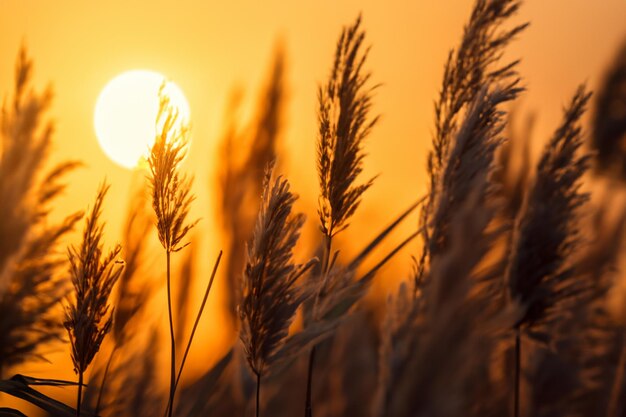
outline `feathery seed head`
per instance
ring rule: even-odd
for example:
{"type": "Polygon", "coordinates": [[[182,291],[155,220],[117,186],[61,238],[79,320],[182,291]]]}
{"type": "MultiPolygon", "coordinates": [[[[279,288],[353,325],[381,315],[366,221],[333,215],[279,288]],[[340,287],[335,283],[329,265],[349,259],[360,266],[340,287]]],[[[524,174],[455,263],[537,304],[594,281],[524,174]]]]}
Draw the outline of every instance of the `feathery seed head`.
{"type": "Polygon", "coordinates": [[[122,248],[118,245],[112,250],[105,254],[103,247],[103,225],[100,221],[102,203],[109,188],[104,182],[100,187],[93,207],[86,217],[82,240],[80,246],[70,246],[68,250],[71,277],[74,290],[66,309],[66,318],[64,325],[67,330],[71,345],[71,355],[76,374],[85,372],[99,349],[104,338],[111,328],[113,317],[109,301],[110,294],[116,282],[123,272],[123,264],[117,258],[122,248]]]}
{"type": "Polygon", "coordinates": [[[320,194],[318,212],[322,233],[330,238],[347,227],[349,218],[353,215],[360,203],[362,195],[373,183],[373,179],[356,186],[355,181],[361,172],[364,155],[362,147],[364,141],[379,118],[370,116],[373,87],[369,87],[370,74],[363,70],[369,50],[361,51],[366,33],[360,28],[361,21],[360,16],[351,27],[344,29],[337,45],[334,64],[327,84],[319,88],[318,96],[319,106],[319,128],[317,150],[317,166],[320,188],[320,194]]]}
{"type": "Polygon", "coordinates": [[[178,114],[171,106],[167,98],[161,90],[160,97],[160,107],[157,119],[157,136],[151,150],[148,161],[150,172],[150,183],[152,191],[152,203],[157,219],[157,227],[159,239],[164,248],[169,252],[177,252],[187,245],[183,240],[189,231],[197,222],[187,223],[186,219],[189,213],[191,203],[194,199],[191,190],[192,179],[178,173],[179,166],[185,156],[189,130],[186,126],[178,127],[178,114]]]}
{"type": "Polygon", "coordinates": [[[572,266],[567,264],[567,259],[580,244],[581,240],[578,225],[581,208],[588,199],[588,195],[580,190],[581,180],[589,165],[589,155],[579,155],[582,140],[580,119],[585,110],[590,94],[581,86],[565,111],[562,123],[546,147],[537,168],[536,176],[517,221],[512,252],[507,274],[510,298],[519,301],[527,311],[520,323],[530,325],[538,321],[546,319],[550,309],[565,299],[580,295],[578,284],[582,284],[573,275],[572,266]]]}
{"type": "Polygon", "coordinates": [[[239,311],[242,327],[240,333],[249,364],[255,374],[263,375],[269,366],[277,359],[276,355],[288,334],[288,330],[297,309],[307,296],[306,292],[299,288],[296,281],[313,265],[313,260],[304,265],[296,264],[293,259],[293,249],[297,242],[305,217],[301,214],[292,214],[292,207],[297,198],[290,190],[289,183],[281,177],[272,180],[272,166],[266,172],[261,205],[254,232],[254,236],[248,248],[243,280],[243,296],[239,311]]]}

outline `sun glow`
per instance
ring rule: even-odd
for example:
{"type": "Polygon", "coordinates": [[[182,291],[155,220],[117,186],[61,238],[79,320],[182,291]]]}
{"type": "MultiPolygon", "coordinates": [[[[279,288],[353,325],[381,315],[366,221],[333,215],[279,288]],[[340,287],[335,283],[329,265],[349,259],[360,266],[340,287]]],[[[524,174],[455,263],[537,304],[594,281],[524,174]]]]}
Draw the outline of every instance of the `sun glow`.
{"type": "Polygon", "coordinates": [[[159,90],[163,85],[163,93],[170,99],[170,104],[178,113],[178,127],[189,123],[190,113],[189,105],[181,89],[172,82],[167,82],[164,76],[156,72],[144,70],[133,70],[121,74],[111,80],[103,89],[96,102],[94,117],[94,125],[99,144],[106,155],[114,162],[126,168],[131,169],[137,167],[147,156],[149,149],[154,142],[156,131],[156,120],[159,108],[159,90]]]}

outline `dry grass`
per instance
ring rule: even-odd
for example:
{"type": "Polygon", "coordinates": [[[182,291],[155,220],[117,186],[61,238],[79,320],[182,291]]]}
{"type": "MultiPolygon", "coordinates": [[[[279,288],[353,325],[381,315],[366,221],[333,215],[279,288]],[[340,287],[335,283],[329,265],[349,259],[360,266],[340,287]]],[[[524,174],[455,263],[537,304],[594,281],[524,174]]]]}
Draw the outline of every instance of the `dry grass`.
{"type": "Polygon", "coordinates": [[[6,369],[34,359],[45,359],[41,348],[62,339],[63,330],[57,309],[60,300],[66,295],[68,282],[60,272],[65,266],[66,258],[59,253],[62,241],[82,215],[78,214],[70,215],[60,224],[51,224],[48,215],[55,200],[64,190],[63,176],[78,165],[70,162],[58,165],[48,172],[43,171],[52,143],[53,124],[46,120],[46,114],[51,102],[52,96],[50,89],[38,94],[31,85],[32,63],[23,47],[18,56],[15,71],[15,90],[12,97],[5,99],[0,118],[0,240],[0,376],[5,376],[6,369]]]}
{"type": "Polygon", "coordinates": [[[82,396],[83,376],[99,350],[104,338],[112,328],[113,322],[112,308],[109,299],[114,286],[121,275],[123,270],[123,263],[117,259],[122,249],[119,245],[109,252],[105,252],[103,246],[103,237],[104,229],[100,219],[103,200],[109,188],[104,182],[99,189],[94,205],[86,218],[80,246],[71,246],[68,250],[70,266],[70,273],[74,291],[66,310],[66,318],[64,325],[67,330],[71,347],[71,356],[75,371],[78,375],[77,417],[80,415],[82,396]]]}
{"type": "MultiPolygon", "coordinates": [[[[108,187],[103,184],[88,214],[79,245],[70,246],[69,260],[58,255],[80,213],[52,226],[47,218],[63,189],[62,176],[77,165],[68,161],[44,173],[54,129],[44,120],[51,93],[36,94],[29,86],[32,64],[22,50],[17,61],[15,94],[5,101],[0,123],[0,371],[17,372],[33,359],[46,359],[46,352],[62,339],[63,324],[67,329],[74,368],[79,377],[76,409],[39,391],[39,386],[68,387],[76,383],[19,376],[0,380],[0,392],[28,401],[54,416],[252,416],[337,417],[341,416],[620,417],[626,408],[626,320],[623,307],[626,218],[624,214],[623,149],[623,51],[616,60],[597,99],[589,145],[596,153],[585,152],[584,114],[591,100],[587,90],[581,86],[565,109],[563,119],[536,162],[530,151],[532,117],[518,135],[507,111],[524,90],[516,60],[504,61],[507,47],[528,25],[513,23],[522,0],[476,0],[459,44],[448,56],[435,106],[432,151],[427,155],[428,192],[399,215],[388,213],[388,224],[378,225],[380,232],[352,258],[341,255],[336,236],[341,232],[346,245],[358,239],[348,227],[374,179],[361,179],[366,159],[366,141],[379,119],[373,115],[374,100],[365,30],[360,16],[340,32],[327,80],[318,88],[317,157],[309,170],[319,179],[317,249],[321,262],[299,244],[305,216],[295,212],[297,197],[286,178],[277,175],[285,99],[284,52],[278,49],[255,116],[247,128],[239,129],[234,106],[229,110],[218,175],[225,272],[218,275],[222,251],[213,264],[199,310],[191,316],[192,284],[199,280],[201,246],[188,249],[179,266],[170,257],[191,243],[192,177],[181,173],[189,132],[162,94],[155,142],[149,158],[148,184],[133,198],[123,236],[124,247],[105,252],[101,207],[108,187]],[[205,357],[222,354],[215,363],[193,363],[202,375],[193,381],[181,378],[196,334],[206,331],[201,318],[213,286],[223,277],[228,311],[240,335],[225,352],[203,352],[205,357]],[[375,277],[388,278],[384,265],[418,235],[423,241],[410,274],[382,308],[364,299],[375,277]],[[169,350],[161,340],[162,330],[149,303],[164,269],[167,292],[169,350]],[[380,246],[407,218],[414,223],[413,231],[380,257],[380,246]],[[166,258],[164,265],[153,265],[148,238],[155,230],[166,258]],[[89,370],[90,383],[82,400],[84,373],[89,370]],[[160,364],[160,350],[168,352],[167,370],[160,364]],[[66,320],[56,313],[65,297],[66,320]],[[600,176],[587,175],[594,163],[600,176]],[[152,213],[142,197],[150,194],[152,213]],[[410,217],[420,207],[419,219],[410,217]]],[[[0,408],[0,415],[20,416],[19,410],[0,408]]]]}
{"type": "Polygon", "coordinates": [[[156,123],[158,131],[148,159],[150,171],[149,181],[152,194],[152,205],[156,218],[156,227],[159,239],[166,253],[166,277],[168,313],[170,332],[170,392],[167,413],[171,417],[174,405],[177,382],[176,341],[173,313],[173,300],[171,278],[171,253],[180,251],[190,243],[184,241],[188,233],[194,226],[196,222],[188,223],[187,218],[194,197],[191,193],[191,179],[179,173],[179,167],[186,154],[186,149],[188,142],[188,127],[179,124],[178,114],[169,103],[169,99],[161,91],[159,97],[161,101],[156,123]]]}
{"type": "Polygon", "coordinates": [[[245,245],[252,237],[260,202],[259,197],[262,192],[264,173],[267,165],[276,160],[284,118],[285,86],[284,76],[285,70],[285,57],[280,45],[273,56],[268,79],[258,98],[258,111],[248,126],[240,127],[236,112],[240,98],[238,93],[233,93],[232,101],[229,105],[227,125],[222,142],[218,180],[221,203],[221,220],[226,238],[225,265],[224,271],[228,292],[228,308],[235,322],[237,318],[236,309],[240,301],[241,275],[245,261],[245,245]]]}
{"type": "Polygon", "coordinates": [[[289,327],[295,316],[296,311],[309,294],[297,286],[297,280],[313,266],[316,259],[301,265],[293,262],[293,249],[299,237],[304,218],[303,214],[292,214],[292,207],[297,197],[290,192],[288,182],[280,177],[272,179],[273,167],[269,167],[265,175],[264,190],[253,238],[249,246],[243,279],[243,297],[239,312],[241,321],[241,337],[249,365],[257,379],[256,416],[260,415],[260,398],[261,380],[273,363],[277,361],[277,355],[283,353],[281,349],[285,343],[289,327]]]}

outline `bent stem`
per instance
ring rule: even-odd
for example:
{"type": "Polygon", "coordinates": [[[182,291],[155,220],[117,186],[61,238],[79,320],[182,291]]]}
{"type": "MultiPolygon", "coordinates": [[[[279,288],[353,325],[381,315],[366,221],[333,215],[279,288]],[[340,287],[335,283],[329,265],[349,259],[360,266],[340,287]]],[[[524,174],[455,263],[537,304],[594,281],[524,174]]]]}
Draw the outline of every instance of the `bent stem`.
{"type": "Polygon", "coordinates": [[[168,312],[169,318],[171,349],[170,383],[169,398],[169,403],[167,411],[169,417],[172,417],[176,380],[175,338],[173,320],[171,288],[170,263],[170,258],[171,254],[169,250],[166,250],[166,257],[167,267],[166,271],[167,289],[168,312]]]}
{"type": "MultiPolygon", "coordinates": [[[[204,309],[217,272],[223,253],[221,250],[216,261],[205,293],[199,310],[196,316],[192,330],[184,352],[180,367],[174,383],[174,395],[180,380],[190,349],[198,325],[204,309]]],[[[167,411],[172,407],[172,400],[173,396],[172,394],[167,406],[167,411]]]]}
{"type": "Polygon", "coordinates": [[[520,393],[520,386],[521,364],[521,343],[520,330],[519,326],[516,326],[515,331],[515,360],[514,401],[514,409],[513,411],[514,417],[519,417],[519,413],[520,393]]]}

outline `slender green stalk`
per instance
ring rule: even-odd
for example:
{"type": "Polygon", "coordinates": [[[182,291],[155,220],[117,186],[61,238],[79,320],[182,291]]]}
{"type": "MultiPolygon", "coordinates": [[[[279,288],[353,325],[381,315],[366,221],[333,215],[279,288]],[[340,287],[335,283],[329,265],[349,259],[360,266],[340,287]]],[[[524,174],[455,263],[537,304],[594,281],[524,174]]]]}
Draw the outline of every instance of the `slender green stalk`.
{"type": "Polygon", "coordinates": [[[520,386],[521,364],[521,344],[520,329],[518,325],[515,329],[515,361],[514,400],[514,408],[513,413],[514,417],[519,417],[520,407],[520,386]]]}
{"type": "Polygon", "coordinates": [[[176,350],[172,308],[171,285],[170,261],[171,252],[166,250],[166,260],[167,266],[166,270],[167,290],[168,311],[170,332],[171,348],[170,384],[169,397],[168,416],[172,417],[176,380],[176,350]]]}

